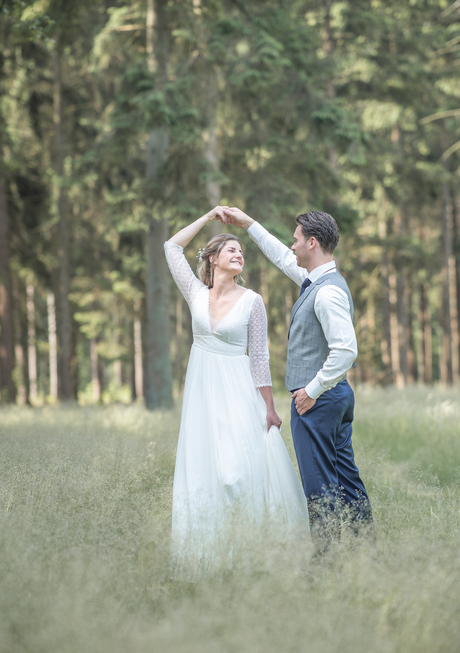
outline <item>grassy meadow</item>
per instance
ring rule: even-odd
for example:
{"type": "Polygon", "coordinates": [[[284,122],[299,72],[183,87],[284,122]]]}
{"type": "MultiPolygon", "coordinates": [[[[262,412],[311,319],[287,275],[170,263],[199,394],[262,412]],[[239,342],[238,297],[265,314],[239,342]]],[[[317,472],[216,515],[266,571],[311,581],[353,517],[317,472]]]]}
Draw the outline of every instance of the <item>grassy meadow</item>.
{"type": "MultiPolygon", "coordinates": [[[[357,461],[371,497],[376,526],[376,543],[344,537],[321,556],[314,556],[306,569],[295,564],[295,551],[284,550],[275,559],[261,548],[256,567],[235,570],[193,585],[169,580],[168,557],[174,456],[181,411],[150,413],[138,406],[19,408],[0,409],[1,480],[0,491],[0,650],[5,653],[193,653],[259,653],[308,651],[314,653],[460,652],[460,390],[413,388],[405,390],[358,390],[354,440],[357,461]]],[[[281,395],[276,404],[284,420],[283,436],[294,459],[288,424],[289,400],[281,395]]]]}

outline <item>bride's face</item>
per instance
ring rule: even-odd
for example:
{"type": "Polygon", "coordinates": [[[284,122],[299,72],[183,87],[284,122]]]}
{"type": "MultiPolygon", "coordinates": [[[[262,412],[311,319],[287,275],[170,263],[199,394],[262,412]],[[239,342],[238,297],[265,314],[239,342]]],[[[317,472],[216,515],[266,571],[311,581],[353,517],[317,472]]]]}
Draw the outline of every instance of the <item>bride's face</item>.
{"type": "Polygon", "coordinates": [[[237,241],[227,241],[223,247],[216,261],[215,262],[216,268],[223,272],[231,272],[233,276],[241,273],[244,265],[244,259],[242,249],[240,245],[237,241]]]}

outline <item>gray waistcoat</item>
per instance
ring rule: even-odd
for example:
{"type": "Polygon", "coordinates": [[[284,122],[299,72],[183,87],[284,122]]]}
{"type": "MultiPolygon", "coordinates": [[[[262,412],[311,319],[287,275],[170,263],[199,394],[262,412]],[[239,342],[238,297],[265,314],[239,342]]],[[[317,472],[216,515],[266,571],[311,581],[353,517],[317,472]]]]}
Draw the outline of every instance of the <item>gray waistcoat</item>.
{"type": "Polygon", "coordinates": [[[327,358],[330,351],[323,331],[314,311],[314,305],[316,294],[324,285],[335,285],[346,293],[349,301],[351,318],[353,319],[353,301],[346,281],[338,271],[325,274],[309,286],[293,306],[290,321],[285,384],[289,391],[304,387],[313,379],[322,367],[327,358]]]}

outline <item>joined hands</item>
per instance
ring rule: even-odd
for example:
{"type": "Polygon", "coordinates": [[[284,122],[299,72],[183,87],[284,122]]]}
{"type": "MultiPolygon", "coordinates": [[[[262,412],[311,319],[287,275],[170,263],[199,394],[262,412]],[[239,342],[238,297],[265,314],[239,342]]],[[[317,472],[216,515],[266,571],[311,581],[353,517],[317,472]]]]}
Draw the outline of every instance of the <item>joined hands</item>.
{"type": "Polygon", "coordinates": [[[221,206],[217,206],[208,213],[209,220],[219,220],[224,224],[230,224],[234,226],[247,229],[254,221],[252,218],[236,207],[221,206]]]}

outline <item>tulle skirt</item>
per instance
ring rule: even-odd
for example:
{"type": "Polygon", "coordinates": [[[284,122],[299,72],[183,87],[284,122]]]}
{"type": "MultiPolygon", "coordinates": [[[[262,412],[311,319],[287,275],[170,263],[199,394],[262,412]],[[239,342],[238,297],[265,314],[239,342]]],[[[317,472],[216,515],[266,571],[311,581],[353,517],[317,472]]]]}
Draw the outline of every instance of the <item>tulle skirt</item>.
{"type": "Polygon", "coordinates": [[[223,567],[230,568],[235,564],[236,552],[248,538],[257,538],[267,527],[273,535],[276,531],[283,539],[294,533],[305,542],[309,541],[308,509],[304,493],[278,429],[274,426],[267,432],[265,402],[254,384],[249,365],[249,358],[245,355],[224,355],[205,350],[193,345],[186,376],[181,423],[174,478],[171,559],[172,574],[174,578],[192,581],[223,567]]]}

